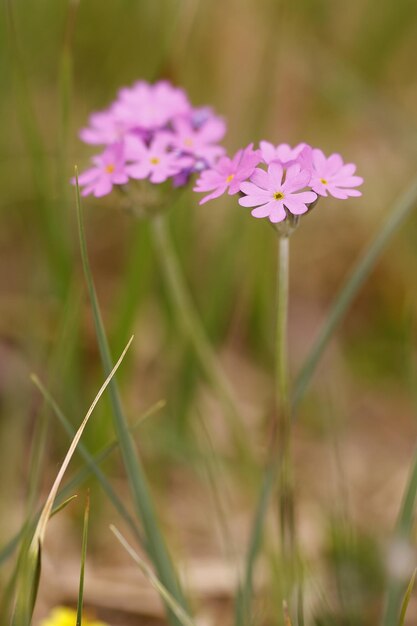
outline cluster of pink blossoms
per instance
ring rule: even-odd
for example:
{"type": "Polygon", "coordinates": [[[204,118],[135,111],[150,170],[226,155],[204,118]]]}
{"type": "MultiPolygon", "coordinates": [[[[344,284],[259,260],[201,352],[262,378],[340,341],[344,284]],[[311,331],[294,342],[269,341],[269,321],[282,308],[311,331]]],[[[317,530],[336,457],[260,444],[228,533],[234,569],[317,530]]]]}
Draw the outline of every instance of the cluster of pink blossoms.
{"type": "Polygon", "coordinates": [[[202,204],[225,193],[232,195],[240,193],[239,204],[245,207],[252,207],[252,216],[259,218],[268,217],[273,224],[284,221],[289,214],[296,216],[306,213],[319,196],[331,195],[341,200],[353,196],[360,196],[361,192],[355,188],[363,183],[363,179],[355,174],[356,166],[352,164],[344,164],[342,157],[336,153],[327,158],[321,150],[302,143],[293,148],[286,144],[275,146],[268,142],[261,140],[259,149],[254,149],[252,144],[237,152],[232,159],[222,155],[217,161],[215,165],[201,173],[193,190],[199,192],[211,192],[199,202],[202,204]]]}
{"type": "Polygon", "coordinates": [[[230,195],[239,194],[239,205],[252,208],[253,217],[268,218],[273,223],[283,222],[290,215],[296,216],[306,213],[319,197],[330,195],[341,200],[362,194],[357,188],[364,180],[355,174],[356,166],[351,163],[345,164],[338,153],[326,157],[321,150],[302,142],[293,148],[286,144],[275,145],[261,140],[258,150],[251,144],[240,150],[232,158],[226,157],[224,148],[217,143],[223,139],[226,129],[225,122],[207,107],[193,108],[184,92],[165,81],[150,84],[142,80],[128,88],[121,89],[116,99],[107,110],[91,115],[89,126],[80,132],[81,139],[88,144],[105,146],[104,151],[92,158],[93,166],[78,177],[84,195],[93,194],[97,197],[107,195],[115,185],[125,185],[131,179],[148,180],[155,185],[171,179],[175,187],[186,184],[193,173],[199,174],[193,191],[208,193],[199,203],[203,204],[226,193],[230,195]]]}
{"type": "Polygon", "coordinates": [[[109,194],[115,185],[124,185],[131,179],[149,179],[151,183],[161,183],[171,178],[175,186],[184,185],[192,174],[215,165],[216,161],[226,151],[218,143],[226,132],[225,122],[207,107],[193,108],[184,91],[163,80],[152,84],[140,80],[131,87],[120,89],[116,99],[107,110],[92,114],[87,128],[81,130],[80,137],[85,143],[104,146],[103,152],[92,158],[92,167],[80,174],[79,179],[83,195],[93,194],[96,198],[109,194]]]}

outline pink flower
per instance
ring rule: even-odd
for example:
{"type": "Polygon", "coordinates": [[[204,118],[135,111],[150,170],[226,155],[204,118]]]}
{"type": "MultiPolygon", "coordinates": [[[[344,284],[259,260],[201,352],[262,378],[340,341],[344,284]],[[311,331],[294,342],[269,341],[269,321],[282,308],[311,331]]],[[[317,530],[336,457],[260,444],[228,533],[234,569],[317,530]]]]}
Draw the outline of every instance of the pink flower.
{"type": "Polygon", "coordinates": [[[314,149],[312,153],[312,176],[310,184],[313,190],[318,194],[325,197],[329,194],[338,199],[346,199],[351,196],[362,196],[361,192],[353,188],[363,184],[363,178],[354,175],[356,167],[353,163],[345,164],[340,154],[334,153],[328,159],[320,149],[314,149]]]}
{"type": "Polygon", "coordinates": [[[144,81],[139,81],[129,88],[124,88],[119,91],[118,98],[114,106],[114,111],[118,119],[126,124],[131,128],[158,129],[163,127],[176,116],[190,114],[191,106],[183,89],[175,88],[167,81],[160,81],[152,85],[144,81]]]}
{"type": "Polygon", "coordinates": [[[203,124],[196,128],[189,119],[183,117],[179,117],[173,121],[173,126],[172,145],[180,151],[190,154],[211,164],[220,156],[225,152],[224,148],[218,145],[213,145],[224,137],[226,130],[226,126],[222,118],[211,116],[203,124]]]}
{"type": "Polygon", "coordinates": [[[128,161],[132,161],[132,163],[126,166],[126,171],[131,178],[138,179],[144,179],[148,178],[153,183],[161,183],[183,170],[192,166],[193,160],[188,157],[180,157],[177,152],[173,152],[169,147],[170,141],[170,135],[167,133],[158,133],[148,147],[140,138],[133,136],[129,136],[126,140],[126,157],[128,161]]]}
{"type": "Polygon", "coordinates": [[[199,192],[213,191],[199,202],[200,205],[223,194],[228,190],[228,195],[233,195],[239,192],[241,183],[249,178],[261,160],[261,155],[259,150],[253,150],[253,144],[250,144],[244,149],[238,151],[232,159],[225,156],[221,157],[212,168],[202,172],[195,185],[194,191],[199,192]]]}
{"type": "Polygon", "coordinates": [[[107,110],[94,113],[89,117],[89,126],[82,129],[79,134],[81,140],[88,144],[98,145],[103,144],[111,144],[121,141],[127,130],[126,124],[118,120],[114,112],[113,107],[112,107],[107,110]]]}
{"type": "MultiPolygon", "coordinates": [[[[80,174],[78,178],[79,185],[84,187],[82,191],[83,196],[92,194],[96,197],[101,197],[110,193],[114,185],[120,185],[128,182],[122,144],[118,143],[107,147],[102,154],[92,157],[93,167],[80,174]]],[[[71,180],[75,185],[75,179],[71,180]]]]}
{"type": "Polygon", "coordinates": [[[300,143],[292,149],[288,144],[284,143],[275,146],[271,143],[266,141],[261,141],[260,146],[262,157],[266,164],[269,164],[274,161],[280,162],[282,165],[286,165],[297,160],[300,154],[307,145],[306,143],[300,143]]]}
{"type": "Polygon", "coordinates": [[[241,191],[247,195],[239,200],[239,205],[246,207],[257,207],[251,212],[254,217],[260,218],[268,217],[272,223],[282,222],[287,216],[286,210],[295,215],[299,215],[307,212],[309,204],[316,200],[317,195],[311,191],[301,191],[308,183],[310,179],[310,171],[302,170],[298,164],[291,165],[286,171],[285,181],[283,180],[284,172],[282,165],[273,161],[268,168],[268,172],[258,168],[254,172],[251,178],[251,182],[243,182],[240,186],[241,191]]]}

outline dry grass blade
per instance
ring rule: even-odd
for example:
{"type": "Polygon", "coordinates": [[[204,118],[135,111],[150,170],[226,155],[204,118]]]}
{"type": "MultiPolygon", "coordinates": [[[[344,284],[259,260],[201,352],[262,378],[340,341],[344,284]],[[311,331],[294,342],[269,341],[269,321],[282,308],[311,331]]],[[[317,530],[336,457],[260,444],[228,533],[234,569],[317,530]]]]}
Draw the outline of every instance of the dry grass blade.
{"type": "Polygon", "coordinates": [[[163,600],[169,607],[181,623],[184,626],[196,626],[195,623],[156,576],[152,570],[142,558],[137,553],[115,526],[111,525],[110,529],[140,569],[154,589],[156,590],[163,600]]]}
{"type": "Polygon", "coordinates": [[[97,404],[121,363],[133,340],[132,336],[122,353],[114,367],[106,379],[96,396],[79,428],[72,442],[55,480],[41,514],[31,543],[31,551],[37,552],[39,546],[43,541],[48,520],[50,516],[59,487],[67,468],[89,419],[97,404]]]}

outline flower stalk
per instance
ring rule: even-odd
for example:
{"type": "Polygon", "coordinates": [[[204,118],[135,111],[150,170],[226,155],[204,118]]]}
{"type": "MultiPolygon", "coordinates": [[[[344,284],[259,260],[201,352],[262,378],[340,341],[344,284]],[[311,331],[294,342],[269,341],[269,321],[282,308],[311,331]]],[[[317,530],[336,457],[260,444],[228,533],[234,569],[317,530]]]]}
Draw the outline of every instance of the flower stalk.
{"type": "Polygon", "coordinates": [[[293,487],[291,441],[291,410],[289,392],[288,352],[288,313],[289,291],[289,233],[279,234],[278,243],[277,298],[276,341],[275,386],[276,429],[273,440],[277,440],[272,453],[282,456],[282,463],[280,475],[279,502],[280,527],[282,548],[284,559],[290,564],[294,562],[295,544],[295,533],[293,487]]]}
{"type": "Polygon", "coordinates": [[[236,448],[242,459],[249,460],[250,452],[240,417],[240,412],[232,390],[217,358],[208,340],[193,301],[188,290],[169,231],[166,216],[162,213],[157,213],[151,219],[151,230],[158,259],[177,318],[178,325],[192,346],[202,369],[223,405],[228,416],[232,434],[236,448]]]}

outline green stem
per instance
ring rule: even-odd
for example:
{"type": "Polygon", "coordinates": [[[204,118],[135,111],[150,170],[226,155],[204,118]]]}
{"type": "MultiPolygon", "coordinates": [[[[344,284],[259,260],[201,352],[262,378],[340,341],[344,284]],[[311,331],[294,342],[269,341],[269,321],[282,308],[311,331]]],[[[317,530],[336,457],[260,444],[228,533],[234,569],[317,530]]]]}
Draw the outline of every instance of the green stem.
{"type": "Polygon", "coordinates": [[[251,622],[251,602],[253,594],[253,578],[256,559],[261,548],[263,531],[269,504],[276,480],[280,477],[280,503],[281,533],[283,552],[288,552],[287,563],[295,568],[295,535],[292,492],[290,435],[291,431],[291,408],[289,392],[288,357],[288,331],[289,271],[289,236],[281,235],[278,241],[277,304],[275,383],[275,416],[269,449],[268,458],[254,514],[245,564],[243,583],[239,585],[235,610],[235,625],[242,626],[251,622]]]}
{"type": "Polygon", "coordinates": [[[281,411],[285,412],[286,421],[288,421],[289,407],[288,357],[288,337],[287,339],[288,317],[289,283],[289,236],[279,236],[278,253],[277,292],[277,313],[276,336],[276,391],[277,395],[276,400],[277,406],[281,411]]]}
{"type": "Polygon", "coordinates": [[[272,454],[282,453],[282,469],[280,475],[279,506],[281,527],[281,537],[283,554],[287,562],[293,564],[294,547],[295,539],[292,476],[291,439],[291,411],[289,395],[288,358],[288,312],[289,290],[289,236],[280,235],[278,246],[277,297],[276,352],[275,388],[276,396],[277,432],[273,433],[273,439],[277,439],[273,445],[272,454]]]}
{"type": "Polygon", "coordinates": [[[230,425],[236,446],[242,458],[248,459],[250,453],[240,417],[240,412],[235,399],[234,394],[228,383],[227,378],[208,340],[183,276],[174,247],[172,243],[165,216],[160,213],[151,219],[151,229],[158,258],[173,305],[177,316],[178,324],[192,346],[204,373],[223,404],[227,415],[230,419],[230,425]]]}

